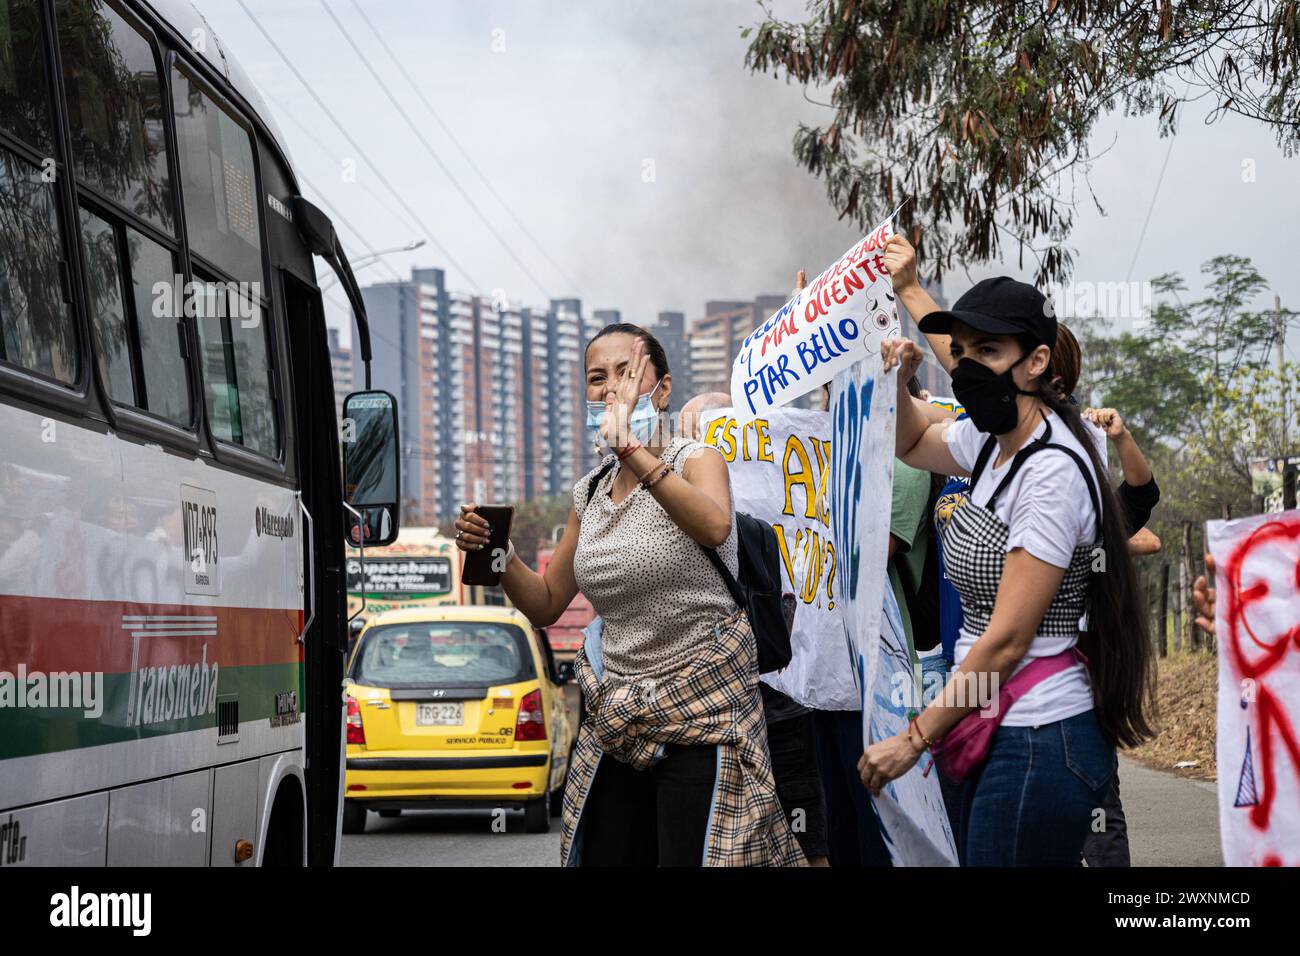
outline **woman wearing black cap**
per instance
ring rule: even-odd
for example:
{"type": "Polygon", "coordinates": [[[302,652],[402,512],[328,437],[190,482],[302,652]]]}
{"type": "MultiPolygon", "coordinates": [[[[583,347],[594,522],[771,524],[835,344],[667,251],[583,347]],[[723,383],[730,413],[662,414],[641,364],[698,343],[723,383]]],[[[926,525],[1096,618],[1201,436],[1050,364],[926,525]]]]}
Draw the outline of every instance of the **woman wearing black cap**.
{"type": "Polygon", "coordinates": [[[996,728],[985,754],[950,743],[939,747],[941,763],[966,762],[962,859],[966,865],[1076,865],[1114,769],[1114,746],[1131,746],[1152,734],[1146,715],[1150,692],[1146,615],[1126,546],[1127,530],[1106,477],[1102,440],[1051,384],[1051,354],[1058,330],[1049,302],[1031,286],[1003,277],[978,282],[949,312],[933,311],[919,322],[925,334],[949,335],[954,393],[969,419],[932,426],[905,386],[921,360],[921,349],[909,340],[890,340],[881,351],[886,368],[899,363],[897,455],[910,465],[939,473],[970,475],[971,492],[941,531],[947,570],[962,599],[963,623],[956,649],[957,668],[943,695],[912,721],[907,732],[871,745],[859,763],[863,781],[874,793],[912,767],[922,752],[971,713],[970,721],[993,720],[996,728]],[[974,715],[975,707],[993,700],[994,710],[974,715]]]}

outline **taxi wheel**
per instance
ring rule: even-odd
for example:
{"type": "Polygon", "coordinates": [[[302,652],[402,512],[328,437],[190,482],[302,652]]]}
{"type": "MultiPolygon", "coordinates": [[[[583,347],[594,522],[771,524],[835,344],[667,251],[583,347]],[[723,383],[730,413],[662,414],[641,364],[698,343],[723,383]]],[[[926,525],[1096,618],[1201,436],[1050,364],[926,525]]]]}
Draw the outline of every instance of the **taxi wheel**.
{"type": "Polygon", "coordinates": [[[364,832],[367,818],[367,811],[364,806],[352,800],[345,800],[344,805],[342,823],[342,833],[347,834],[359,834],[364,832]]]}
{"type": "Polygon", "coordinates": [[[549,793],[540,798],[528,802],[524,805],[525,817],[525,830],[529,833],[545,833],[549,831],[551,815],[549,793]]]}
{"type": "Polygon", "coordinates": [[[574,747],[571,745],[565,772],[558,787],[550,793],[550,813],[553,818],[558,818],[562,816],[565,790],[568,774],[568,766],[571,764],[574,747]]]}

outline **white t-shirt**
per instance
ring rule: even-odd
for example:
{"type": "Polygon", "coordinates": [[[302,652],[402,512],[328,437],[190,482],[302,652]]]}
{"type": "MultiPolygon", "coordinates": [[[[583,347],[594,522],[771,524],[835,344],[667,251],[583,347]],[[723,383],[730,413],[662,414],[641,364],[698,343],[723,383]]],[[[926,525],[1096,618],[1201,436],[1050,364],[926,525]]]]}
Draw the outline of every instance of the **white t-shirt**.
{"type": "MultiPolygon", "coordinates": [[[[992,511],[1010,529],[1006,550],[1020,548],[1054,567],[1067,568],[1076,547],[1097,543],[1095,512],[1088,486],[1076,462],[1065,453],[1049,451],[1032,454],[999,496],[992,511]]],[[[1060,720],[1091,710],[1093,702],[1088,671],[1082,664],[1077,664],[1040,682],[1015,703],[1003,720],[1009,726],[1035,726],[1060,720]]],[[[979,432],[969,418],[949,423],[946,436],[953,459],[969,473],[989,435],[979,432]]],[[[971,493],[970,503],[985,507],[1011,466],[1011,458],[994,468],[1000,452],[995,448],[971,493]]],[[[1034,659],[1055,655],[1077,644],[1077,637],[1061,638],[1038,634],[1016,671],[1034,659]]],[[[1097,482],[1086,451],[1058,416],[1049,413],[1050,442],[1074,450],[1097,482]]],[[[959,665],[980,636],[962,627],[955,648],[955,660],[959,665]]],[[[1084,422],[1104,461],[1106,452],[1104,432],[1092,424],[1084,422]]],[[[1043,435],[1047,423],[1041,424],[1024,444],[1043,435]]],[[[1081,629],[1087,625],[1086,616],[1080,620],[1081,629]]]]}

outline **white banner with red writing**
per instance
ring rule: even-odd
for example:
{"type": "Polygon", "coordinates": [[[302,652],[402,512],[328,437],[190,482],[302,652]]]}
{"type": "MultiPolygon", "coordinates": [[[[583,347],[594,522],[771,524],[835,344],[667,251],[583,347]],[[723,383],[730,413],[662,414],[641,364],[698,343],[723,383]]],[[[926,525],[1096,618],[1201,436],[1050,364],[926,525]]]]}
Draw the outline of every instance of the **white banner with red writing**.
{"type": "Polygon", "coordinates": [[[891,281],[884,265],[884,244],[892,234],[892,218],[886,219],[745,338],[733,366],[731,381],[732,404],[738,411],[752,415],[765,413],[831,381],[838,372],[867,357],[877,354],[884,339],[902,334],[891,281]]]}
{"type": "Polygon", "coordinates": [[[1219,680],[1216,754],[1221,838],[1225,866],[1300,866],[1300,510],[1207,523],[1207,543],[1215,561],[1216,626],[1219,660],[1219,680]]]}

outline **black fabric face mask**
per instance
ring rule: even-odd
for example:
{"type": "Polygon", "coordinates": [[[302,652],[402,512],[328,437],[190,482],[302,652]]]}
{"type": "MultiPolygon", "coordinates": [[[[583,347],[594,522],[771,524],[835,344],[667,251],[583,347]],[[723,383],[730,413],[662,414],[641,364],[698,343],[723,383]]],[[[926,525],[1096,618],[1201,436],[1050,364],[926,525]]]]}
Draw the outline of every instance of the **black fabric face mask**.
{"type": "Polygon", "coordinates": [[[1019,416],[1016,398],[1019,394],[1035,394],[1017,388],[1011,371],[1033,353],[1028,351],[1002,373],[996,373],[990,367],[970,358],[960,358],[951,375],[954,396],[960,402],[978,430],[987,434],[1000,435],[1012,431],[1018,424],[1019,416]]]}

